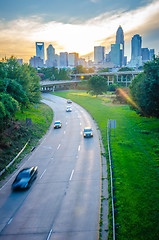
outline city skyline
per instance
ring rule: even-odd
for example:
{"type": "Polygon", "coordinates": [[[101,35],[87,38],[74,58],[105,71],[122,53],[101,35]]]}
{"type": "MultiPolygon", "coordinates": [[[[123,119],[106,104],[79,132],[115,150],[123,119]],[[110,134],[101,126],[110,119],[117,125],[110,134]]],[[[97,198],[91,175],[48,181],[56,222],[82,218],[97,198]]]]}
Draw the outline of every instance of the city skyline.
{"type": "Polygon", "coordinates": [[[142,47],[151,49],[154,48],[157,55],[159,51],[159,21],[158,17],[159,7],[159,0],[137,1],[128,1],[122,0],[118,6],[119,2],[115,0],[112,5],[106,1],[102,0],[83,0],[79,3],[68,0],[67,3],[70,9],[66,7],[64,12],[65,1],[60,0],[53,5],[52,1],[47,0],[42,9],[42,1],[27,1],[27,5],[23,2],[18,0],[14,1],[14,7],[11,0],[1,3],[0,16],[0,59],[3,57],[10,57],[12,54],[18,58],[23,58],[26,62],[35,54],[35,42],[45,42],[45,49],[49,46],[50,42],[56,50],[56,54],[60,54],[60,52],[77,52],[81,56],[88,55],[93,52],[95,46],[104,46],[107,54],[110,51],[111,45],[115,43],[117,29],[121,25],[124,32],[124,38],[125,42],[124,46],[125,50],[125,56],[128,56],[129,61],[131,57],[131,38],[136,34],[142,35],[142,47]],[[76,16],[74,16],[74,9],[76,6],[76,16]],[[87,8],[87,12],[83,9],[87,8]],[[52,16],[50,12],[52,8],[52,16]]]}

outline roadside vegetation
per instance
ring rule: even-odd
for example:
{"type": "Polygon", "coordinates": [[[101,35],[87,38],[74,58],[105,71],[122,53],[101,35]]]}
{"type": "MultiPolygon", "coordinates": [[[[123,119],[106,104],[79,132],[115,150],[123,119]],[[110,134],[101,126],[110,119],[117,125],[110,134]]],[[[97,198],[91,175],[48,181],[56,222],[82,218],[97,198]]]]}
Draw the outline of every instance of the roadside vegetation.
{"type": "MultiPolygon", "coordinates": [[[[52,111],[49,107],[45,105],[40,103],[41,96],[40,85],[40,78],[37,74],[37,70],[27,64],[20,65],[17,60],[13,56],[9,59],[3,59],[0,63],[0,171],[2,171],[7,165],[19,152],[24,146],[28,142],[25,152],[30,151],[32,146],[36,145],[38,140],[41,138],[48,128],[52,120],[53,115],[52,111]],[[27,126],[26,123],[26,118],[31,119],[31,125],[27,126]]],[[[21,154],[21,155],[13,166],[12,166],[6,171],[12,171],[18,162],[25,155],[21,154]]],[[[1,178],[5,176],[6,172],[1,178]]]]}
{"type": "MultiPolygon", "coordinates": [[[[116,239],[128,239],[137,240],[142,239],[146,240],[159,238],[159,227],[158,222],[159,216],[158,212],[159,206],[159,194],[158,189],[159,185],[158,181],[159,173],[158,169],[159,161],[159,119],[155,118],[149,118],[138,115],[135,111],[131,110],[128,105],[113,105],[110,100],[103,96],[95,97],[81,91],[70,91],[66,92],[62,92],[56,93],[56,95],[70,99],[81,105],[88,110],[99,126],[102,135],[104,147],[105,147],[107,153],[107,135],[106,137],[108,119],[115,119],[117,122],[117,126],[114,137],[114,129],[111,134],[111,145],[114,168],[114,174],[115,182],[114,180],[115,189],[114,193],[116,198],[115,207],[117,211],[115,218],[117,226],[116,231],[116,239]]],[[[111,232],[109,230],[109,239],[112,239],[111,232]]]]}
{"type": "Polygon", "coordinates": [[[8,126],[4,131],[0,133],[0,171],[2,171],[5,167],[20,151],[28,141],[30,141],[29,142],[26,148],[22,154],[18,158],[13,166],[10,167],[3,176],[0,177],[0,180],[5,177],[8,172],[12,172],[20,161],[28,153],[38,144],[38,142],[46,132],[52,121],[53,116],[53,112],[51,108],[44,104],[38,103],[40,104],[30,106],[29,108],[24,110],[23,113],[20,111],[17,112],[12,120],[8,125],[8,126]],[[31,118],[31,126],[27,126],[26,123],[26,118],[31,118]]]}

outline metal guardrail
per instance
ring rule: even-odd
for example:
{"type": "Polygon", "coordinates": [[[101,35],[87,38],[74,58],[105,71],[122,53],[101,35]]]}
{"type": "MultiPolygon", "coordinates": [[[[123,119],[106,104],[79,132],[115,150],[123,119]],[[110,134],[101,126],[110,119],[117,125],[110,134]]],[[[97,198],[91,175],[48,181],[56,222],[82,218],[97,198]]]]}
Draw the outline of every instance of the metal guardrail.
{"type": "Polygon", "coordinates": [[[112,169],[113,169],[111,152],[110,139],[110,123],[108,119],[107,132],[107,138],[108,146],[109,160],[110,170],[111,186],[111,192],[112,206],[112,210],[113,226],[113,240],[115,240],[115,216],[114,205],[114,201],[113,188],[114,190],[113,185],[113,173],[112,169]]]}
{"type": "Polygon", "coordinates": [[[17,155],[4,169],[0,172],[0,177],[7,169],[8,168],[9,168],[19,156],[24,150],[28,144],[30,142],[28,141],[17,155]]]}

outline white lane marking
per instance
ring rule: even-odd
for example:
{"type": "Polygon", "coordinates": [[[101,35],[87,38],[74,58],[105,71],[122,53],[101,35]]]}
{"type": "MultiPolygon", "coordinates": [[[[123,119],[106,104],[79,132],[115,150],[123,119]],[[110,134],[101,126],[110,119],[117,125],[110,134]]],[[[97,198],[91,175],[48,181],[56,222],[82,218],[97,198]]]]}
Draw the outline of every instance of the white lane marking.
{"type": "Polygon", "coordinates": [[[80,121],[80,127],[82,125],[80,121]]]}
{"type": "Polygon", "coordinates": [[[61,144],[59,144],[57,148],[57,150],[60,148],[61,144]]]}
{"type": "Polygon", "coordinates": [[[12,222],[13,218],[12,218],[8,221],[8,225],[12,222]]]}
{"type": "Polygon", "coordinates": [[[74,173],[74,171],[73,169],[69,180],[71,181],[72,178],[74,173]]]}
{"type": "Polygon", "coordinates": [[[40,178],[41,179],[42,178],[46,171],[46,168],[41,175],[40,178]]]}
{"type": "Polygon", "coordinates": [[[64,134],[66,134],[66,131],[64,131],[64,134]]]}
{"type": "Polygon", "coordinates": [[[80,151],[80,147],[81,148],[79,144],[78,151],[80,151]]]}
{"type": "Polygon", "coordinates": [[[67,121],[66,124],[67,126],[67,121]]]}
{"type": "Polygon", "coordinates": [[[47,238],[47,240],[49,240],[51,236],[52,232],[52,229],[51,229],[47,238]]]}

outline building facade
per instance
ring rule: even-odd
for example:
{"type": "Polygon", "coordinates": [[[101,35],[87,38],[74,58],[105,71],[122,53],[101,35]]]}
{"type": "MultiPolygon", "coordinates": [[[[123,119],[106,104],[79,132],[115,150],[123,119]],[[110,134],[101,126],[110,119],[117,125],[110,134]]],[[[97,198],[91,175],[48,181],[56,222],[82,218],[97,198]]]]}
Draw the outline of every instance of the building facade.
{"type": "Polygon", "coordinates": [[[133,36],[131,42],[131,59],[134,60],[139,57],[141,57],[141,53],[142,39],[140,35],[137,34],[133,36]]]}
{"type": "Polygon", "coordinates": [[[74,68],[72,67],[76,67],[78,64],[79,54],[74,52],[75,53],[69,53],[68,56],[68,66],[74,68]]]}
{"type": "Polygon", "coordinates": [[[29,60],[29,64],[33,67],[36,68],[40,68],[44,67],[44,64],[43,59],[39,58],[41,57],[34,56],[30,58],[32,59],[29,60]]]}
{"type": "Polygon", "coordinates": [[[105,51],[105,47],[103,46],[95,46],[94,49],[94,60],[95,64],[103,64],[104,62],[105,51]]]}
{"type": "Polygon", "coordinates": [[[43,61],[44,62],[45,62],[44,49],[44,42],[36,42],[36,57],[40,57],[43,61]]]}
{"type": "Polygon", "coordinates": [[[116,33],[116,44],[120,44],[121,45],[120,48],[120,56],[121,54],[120,59],[120,67],[124,66],[124,34],[123,30],[121,26],[120,25],[116,33]]]}
{"type": "Polygon", "coordinates": [[[68,53],[66,52],[60,52],[60,67],[67,67],[68,65],[68,53]]]}
{"type": "Polygon", "coordinates": [[[47,62],[46,60],[47,67],[52,67],[54,62],[54,60],[55,50],[51,44],[50,44],[47,49],[47,62]]]}
{"type": "Polygon", "coordinates": [[[121,55],[122,45],[120,44],[111,44],[111,55],[110,53],[111,57],[111,61],[114,65],[116,67],[121,67],[121,55]]]}

